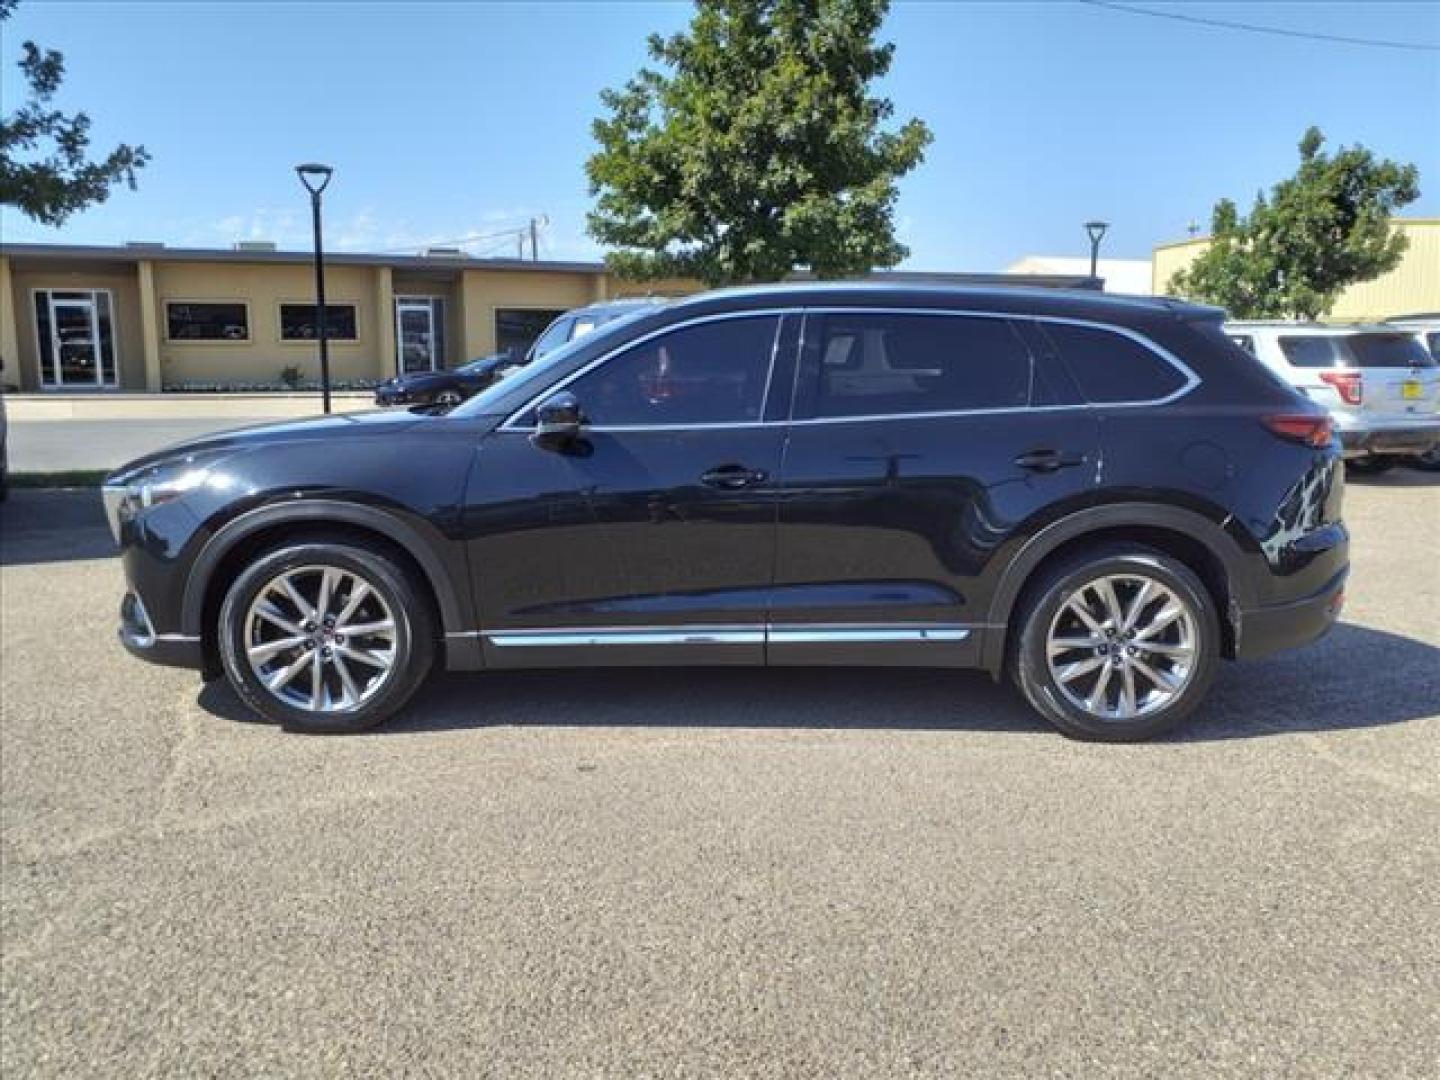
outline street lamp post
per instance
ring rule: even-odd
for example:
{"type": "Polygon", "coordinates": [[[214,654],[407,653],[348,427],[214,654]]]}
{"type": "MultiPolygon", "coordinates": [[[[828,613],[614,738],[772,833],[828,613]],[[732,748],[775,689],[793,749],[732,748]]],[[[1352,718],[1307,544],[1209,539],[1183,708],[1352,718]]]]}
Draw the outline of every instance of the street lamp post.
{"type": "Polygon", "coordinates": [[[323,404],[323,411],[328,415],[331,411],[331,388],[329,363],[321,220],[321,195],[330,181],[333,173],[332,167],[323,164],[307,163],[296,166],[295,171],[311,196],[314,245],[314,262],[316,285],[316,328],[318,337],[323,404]]]}
{"type": "Polygon", "coordinates": [[[1109,226],[1109,223],[1101,220],[1093,220],[1085,223],[1085,228],[1089,237],[1091,246],[1090,277],[1094,280],[1097,276],[1099,246],[1109,226]]]}

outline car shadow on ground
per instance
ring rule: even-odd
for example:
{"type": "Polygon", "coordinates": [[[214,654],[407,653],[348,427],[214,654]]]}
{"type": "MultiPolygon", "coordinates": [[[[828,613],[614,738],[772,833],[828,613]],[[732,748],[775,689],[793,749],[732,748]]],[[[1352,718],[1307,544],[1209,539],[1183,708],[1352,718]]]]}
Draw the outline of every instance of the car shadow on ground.
{"type": "Polygon", "coordinates": [[[0,565],[9,566],[107,558],[119,555],[106,523],[100,493],[97,489],[65,488],[61,489],[12,489],[5,502],[0,503],[0,565]]]}
{"type": "MultiPolygon", "coordinates": [[[[1033,733],[1050,731],[1010,686],[973,671],[883,668],[634,668],[512,671],[445,675],[432,680],[399,717],[374,732],[390,736],[496,726],[959,731],[1033,733]]],[[[1440,648],[1416,640],[1343,623],[1317,645],[1262,662],[1222,665],[1207,702],[1167,741],[1194,742],[1375,727],[1440,716],[1440,648]]],[[[237,721],[255,720],[223,680],[205,685],[197,702],[214,716],[237,721]]]]}

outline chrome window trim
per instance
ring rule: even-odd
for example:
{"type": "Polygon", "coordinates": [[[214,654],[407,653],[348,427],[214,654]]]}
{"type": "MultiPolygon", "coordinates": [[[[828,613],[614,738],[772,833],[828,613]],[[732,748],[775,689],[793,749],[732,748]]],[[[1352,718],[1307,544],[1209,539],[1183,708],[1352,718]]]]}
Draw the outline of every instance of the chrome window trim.
{"type": "Polygon", "coordinates": [[[965,624],[791,624],[758,623],[681,626],[650,626],[524,629],[447,635],[447,637],[483,637],[490,645],[500,648],[587,647],[594,646],[823,644],[951,643],[965,641],[975,628],[965,624]]]}
{"type": "MultiPolygon", "coordinates": [[[[590,426],[585,429],[597,433],[742,429],[794,425],[813,425],[1069,411],[1076,410],[1150,407],[1171,404],[1192,392],[1202,381],[1197,373],[1162,345],[1128,327],[1098,321],[1063,316],[961,309],[825,305],[754,309],[701,316],[660,328],[605,353],[528,400],[523,406],[511,413],[496,431],[532,434],[534,426],[519,426],[517,420],[550,396],[617,355],[661,335],[713,321],[745,317],[844,314],[916,315],[991,318],[1077,326],[1116,334],[1137,343],[1178,372],[1186,381],[1173,392],[1160,398],[1124,401],[937,411],[731,422],[723,423],[590,426]]],[[[766,404],[777,358],[773,350],[762,411],[766,404]]],[[[777,329],[776,346],[781,337],[777,329]]]]}

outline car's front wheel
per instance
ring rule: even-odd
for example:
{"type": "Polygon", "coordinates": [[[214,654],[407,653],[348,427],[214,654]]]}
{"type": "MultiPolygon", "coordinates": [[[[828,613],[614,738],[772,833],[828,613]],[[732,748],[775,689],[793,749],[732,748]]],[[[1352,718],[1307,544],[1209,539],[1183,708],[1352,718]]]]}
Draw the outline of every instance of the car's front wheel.
{"type": "Polygon", "coordinates": [[[1031,705],[1063,733],[1078,738],[1103,741],[1137,741],[1160,734],[1182,721],[1203,698],[1214,675],[1221,641],[1215,602],[1192,570],[1172,557],[1145,547],[1125,545],[1096,549],[1055,566],[1026,594],[1012,667],[1015,680],[1031,705]]]}
{"type": "Polygon", "coordinates": [[[422,683],[433,663],[435,625],[428,598],[412,572],[384,547],[348,539],[299,541],[278,546],[262,554],[234,580],[220,608],[218,631],[221,660],[230,684],[253,710],[293,730],[308,732],[351,732],[374,726],[398,711],[422,683]]]}

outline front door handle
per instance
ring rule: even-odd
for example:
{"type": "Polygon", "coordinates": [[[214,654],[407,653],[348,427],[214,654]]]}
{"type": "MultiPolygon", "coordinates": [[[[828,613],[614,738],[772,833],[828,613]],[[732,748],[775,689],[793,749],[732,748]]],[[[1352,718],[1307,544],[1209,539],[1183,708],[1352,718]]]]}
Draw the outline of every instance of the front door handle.
{"type": "Polygon", "coordinates": [[[1014,459],[1014,463],[1021,468],[1031,471],[1047,473],[1057,471],[1062,468],[1078,466],[1085,462],[1085,456],[1080,454],[1066,453],[1050,449],[1039,449],[1021,454],[1014,459]]]}
{"type": "Polygon", "coordinates": [[[707,486],[730,490],[736,490],[762,483],[769,477],[765,470],[755,470],[739,464],[727,464],[709,470],[701,475],[701,482],[707,486]]]}

